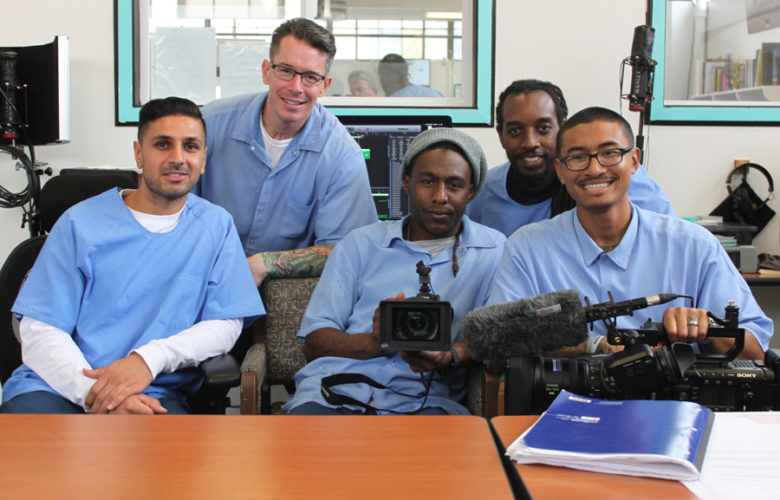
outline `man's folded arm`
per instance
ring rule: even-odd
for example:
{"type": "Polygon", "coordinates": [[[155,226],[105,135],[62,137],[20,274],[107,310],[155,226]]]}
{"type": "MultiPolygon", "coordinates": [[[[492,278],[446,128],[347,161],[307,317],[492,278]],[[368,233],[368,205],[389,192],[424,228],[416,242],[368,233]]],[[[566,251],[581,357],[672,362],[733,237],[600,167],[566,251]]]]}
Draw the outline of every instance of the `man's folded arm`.
{"type": "Polygon", "coordinates": [[[64,398],[86,409],[85,400],[88,392],[95,380],[84,375],[82,370],[92,368],[89,364],[69,333],[63,330],[46,323],[24,315],[20,324],[20,333],[23,362],[64,398]]]}
{"type": "Polygon", "coordinates": [[[314,246],[282,251],[261,252],[247,258],[256,285],[260,285],[266,277],[275,278],[280,278],[302,276],[319,276],[334,245],[329,243],[314,246]]]}
{"type": "Polygon", "coordinates": [[[378,334],[371,332],[351,334],[335,328],[321,328],[313,331],[305,337],[304,346],[304,353],[308,362],[318,358],[330,356],[358,359],[367,359],[375,357],[382,353],[379,348],[378,334]]]}
{"type": "Polygon", "coordinates": [[[154,378],[161,373],[169,373],[182,368],[196,366],[201,362],[211,357],[227,353],[234,345],[242,330],[242,320],[238,319],[204,320],[168,338],[154,340],[134,350],[138,354],[144,359],[154,378]]]}

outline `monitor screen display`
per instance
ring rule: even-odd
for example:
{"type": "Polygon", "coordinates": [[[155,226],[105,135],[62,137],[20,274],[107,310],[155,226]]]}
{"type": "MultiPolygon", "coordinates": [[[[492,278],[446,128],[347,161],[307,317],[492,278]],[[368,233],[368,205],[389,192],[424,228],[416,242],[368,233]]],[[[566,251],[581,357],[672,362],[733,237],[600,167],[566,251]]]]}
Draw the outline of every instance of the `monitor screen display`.
{"type": "Polygon", "coordinates": [[[419,133],[433,127],[451,127],[451,117],[377,116],[338,116],[340,120],[361,148],[367,165],[372,194],[380,220],[400,219],[409,213],[410,208],[408,198],[402,186],[402,174],[401,167],[403,158],[410,143],[419,133]]]}

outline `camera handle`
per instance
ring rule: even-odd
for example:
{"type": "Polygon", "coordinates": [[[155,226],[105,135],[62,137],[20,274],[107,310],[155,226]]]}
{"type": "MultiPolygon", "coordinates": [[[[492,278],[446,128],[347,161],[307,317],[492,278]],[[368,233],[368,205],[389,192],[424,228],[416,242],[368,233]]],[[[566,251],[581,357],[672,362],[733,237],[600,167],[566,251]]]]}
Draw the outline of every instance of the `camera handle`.
{"type": "Polygon", "coordinates": [[[421,259],[416,265],[416,271],[419,277],[420,289],[416,297],[417,299],[426,300],[439,301],[439,296],[432,291],[430,276],[431,267],[425,265],[421,259]]]}
{"type": "MultiPolygon", "coordinates": [[[[614,330],[607,335],[607,342],[612,345],[622,345],[627,347],[638,344],[656,345],[662,340],[667,340],[667,336],[662,324],[655,322],[656,329],[637,329],[633,330],[612,328],[614,330]]],[[[700,354],[697,358],[697,362],[710,363],[722,363],[734,360],[742,351],[744,347],[744,336],[745,332],[743,328],[727,326],[723,327],[710,327],[707,334],[707,338],[735,338],[734,345],[724,354],[700,354]]]]}

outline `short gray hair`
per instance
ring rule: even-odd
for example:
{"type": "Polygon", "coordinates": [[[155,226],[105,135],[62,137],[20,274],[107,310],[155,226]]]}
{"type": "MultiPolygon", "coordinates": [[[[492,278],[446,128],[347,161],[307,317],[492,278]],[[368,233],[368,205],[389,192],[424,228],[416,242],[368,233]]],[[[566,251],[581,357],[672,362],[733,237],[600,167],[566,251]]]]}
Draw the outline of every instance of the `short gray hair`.
{"type": "Polygon", "coordinates": [[[285,36],[290,35],[297,39],[305,42],[315,48],[325,53],[327,57],[326,64],[326,73],[329,73],[336,51],[335,37],[327,30],[309,19],[303,18],[294,18],[286,21],[276,28],[272,35],[269,55],[272,60],[278,51],[281,41],[285,36]]]}

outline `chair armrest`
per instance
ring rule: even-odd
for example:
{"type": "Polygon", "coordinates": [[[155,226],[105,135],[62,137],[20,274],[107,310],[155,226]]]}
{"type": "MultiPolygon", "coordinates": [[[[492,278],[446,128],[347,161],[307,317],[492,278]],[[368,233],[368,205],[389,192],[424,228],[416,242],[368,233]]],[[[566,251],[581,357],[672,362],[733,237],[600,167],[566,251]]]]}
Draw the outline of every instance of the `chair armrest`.
{"type": "Polygon", "coordinates": [[[261,394],[261,389],[266,379],[267,373],[267,357],[265,344],[261,343],[257,343],[252,345],[246,354],[242,363],[241,368],[240,399],[241,397],[241,414],[258,414],[262,399],[261,394]]]}
{"type": "Polygon", "coordinates": [[[205,378],[205,384],[214,388],[221,387],[232,387],[238,385],[240,380],[240,371],[238,363],[232,355],[228,354],[221,355],[212,357],[200,363],[199,367],[205,378]]]}
{"type": "Polygon", "coordinates": [[[474,364],[469,369],[467,403],[467,407],[473,415],[481,416],[489,419],[495,416],[503,414],[503,405],[501,399],[503,396],[500,392],[500,380],[499,376],[490,372],[482,364],[474,364]]]}

